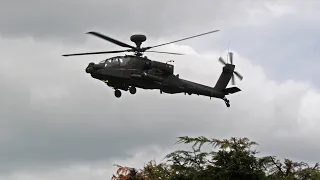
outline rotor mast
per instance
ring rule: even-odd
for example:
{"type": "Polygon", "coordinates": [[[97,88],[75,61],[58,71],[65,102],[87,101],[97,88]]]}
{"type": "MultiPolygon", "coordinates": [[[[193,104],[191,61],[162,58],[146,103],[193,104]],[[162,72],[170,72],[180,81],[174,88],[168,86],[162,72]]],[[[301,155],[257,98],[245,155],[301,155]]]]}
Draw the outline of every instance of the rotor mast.
{"type": "Polygon", "coordinates": [[[136,35],[132,35],[130,38],[130,40],[136,44],[136,48],[134,52],[136,56],[141,56],[144,55],[140,52],[142,51],[141,46],[142,42],[144,42],[148,39],[147,38],[145,35],[139,34],[134,34],[136,35]]]}

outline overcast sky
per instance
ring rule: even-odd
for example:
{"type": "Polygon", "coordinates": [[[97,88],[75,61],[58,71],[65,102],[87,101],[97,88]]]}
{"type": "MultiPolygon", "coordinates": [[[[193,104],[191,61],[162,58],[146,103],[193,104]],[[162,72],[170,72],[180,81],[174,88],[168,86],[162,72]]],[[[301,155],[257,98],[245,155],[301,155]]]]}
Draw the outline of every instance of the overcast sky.
{"type": "Polygon", "coordinates": [[[317,110],[320,105],[318,58],[320,34],[320,25],[319,14],[320,2],[315,0],[303,1],[293,0],[273,1],[225,0],[221,1],[205,0],[195,2],[191,0],[177,1],[164,0],[160,1],[95,0],[89,1],[79,0],[57,1],[41,0],[0,0],[0,87],[0,179],[7,180],[97,179],[108,179],[115,170],[112,166],[114,163],[142,168],[144,162],[156,158],[161,160],[165,154],[178,147],[174,145],[177,136],[185,135],[196,136],[202,135],[215,138],[228,138],[232,136],[248,137],[260,144],[259,149],[264,155],[272,155],[313,163],[319,160],[320,117],[317,110]],[[218,61],[219,56],[226,57],[229,42],[233,52],[237,71],[244,75],[243,81],[237,81],[237,86],[243,91],[229,97],[232,106],[228,109],[222,101],[199,96],[171,95],[160,95],[159,91],[150,91],[138,89],[136,96],[125,92],[120,99],[114,97],[113,90],[86,74],[85,69],[89,62],[97,62],[109,56],[101,55],[65,58],[60,55],[67,53],[122,49],[115,45],[84,33],[91,31],[98,31],[131,44],[130,35],[143,32],[148,38],[145,46],[152,45],[190,36],[219,28],[217,33],[156,49],[186,53],[183,57],[170,55],[146,54],[149,58],[160,61],[175,60],[175,73],[179,73],[182,78],[214,86],[223,66],[218,61]]]}

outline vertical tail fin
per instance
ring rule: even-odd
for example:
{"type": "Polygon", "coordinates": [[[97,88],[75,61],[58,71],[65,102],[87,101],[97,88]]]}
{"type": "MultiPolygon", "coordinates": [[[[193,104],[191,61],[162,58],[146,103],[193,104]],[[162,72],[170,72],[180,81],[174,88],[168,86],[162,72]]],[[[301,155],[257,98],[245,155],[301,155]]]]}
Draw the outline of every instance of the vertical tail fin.
{"type": "Polygon", "coordinates": [[[234,72],[235,66],[233,63],[233,53],[231,52],[229,52],[228,56],[229,54],[230,63],[226,63],[220,56],[219,61],[226,66],[223,67],[223,70],[214,88],[220,91],[225,90],[230,80],[232,80],[232,84],[234,85],[235,84],[234,73],[241,81],[243,78],[244,77],[237,72],[235,70],[234,72]]]}
{"type": "Polygon", "coordinates": [[[226,64],[223,68],[222,72],[214,88],[218,90],[222,90],[226,88],[230,80],[233,76],[233,72],[235,68],[235,66],[230,64],[226,64]]]}

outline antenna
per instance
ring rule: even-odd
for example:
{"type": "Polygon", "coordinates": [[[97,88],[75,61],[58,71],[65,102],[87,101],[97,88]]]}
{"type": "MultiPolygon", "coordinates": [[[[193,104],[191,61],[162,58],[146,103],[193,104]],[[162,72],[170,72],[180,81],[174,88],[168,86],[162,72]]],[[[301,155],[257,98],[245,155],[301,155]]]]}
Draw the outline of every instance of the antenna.
{"type": "Polygon", "coordinates": [[[229,63],[229,57],[228,59],[229,55],[230,49],[229,51],[230,47],[230,39],[229,41],[228,48],[227,59],[227,63],[229,63]]]}
{"type": "Polygon", "coordinates": [[[174,60],[170,60],[165,63],[168,64],[170,62],[174,62],[174,60]]]}

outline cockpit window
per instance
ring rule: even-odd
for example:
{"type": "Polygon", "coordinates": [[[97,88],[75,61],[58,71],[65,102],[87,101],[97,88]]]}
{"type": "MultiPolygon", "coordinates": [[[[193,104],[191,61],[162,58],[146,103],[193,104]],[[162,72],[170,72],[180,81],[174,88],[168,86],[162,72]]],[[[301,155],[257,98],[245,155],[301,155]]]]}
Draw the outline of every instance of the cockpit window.
{"type": "Polygon", "coordinates": [[[120,66],[124,66],[127,65],[130,60],[130,58],[128,57],[123,57],[119,59],[120,61],[120,66]]]}
{"type": "Polygon", "coordinates": [[[122,66],[128,65],[127,64],[130,60],[130,58],[128,57],[112,57],[114,58],[107,59],[100,62],[99,64],[104,64],[105,67],[110,67],[119,65],[122,66]]]}
{"type": "Polygon", "coordinates": [[[98,63],[100,64],[104,64],[106,60],[103,60],[98,63]]]}
{"type": "Polygon", "coordinates": [[[105,68],[106,67],[109,66],[107,67],[115,66],[119,65],[119,59],[117,58],[109,58],[111,59],[107,59],[100,62],[99,64],[104,64],[105,68]]]}

